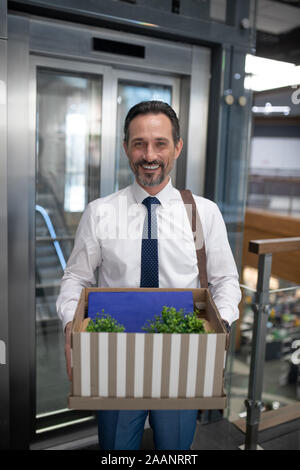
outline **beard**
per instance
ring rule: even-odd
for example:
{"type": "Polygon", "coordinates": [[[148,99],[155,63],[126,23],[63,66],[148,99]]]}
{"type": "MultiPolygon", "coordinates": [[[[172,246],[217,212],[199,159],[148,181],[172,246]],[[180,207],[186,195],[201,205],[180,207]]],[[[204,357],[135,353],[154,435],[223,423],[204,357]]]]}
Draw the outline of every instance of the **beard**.
{"type": "MultiPolygon", "coordinates": [[[[157,176],[149,172],[142,176],[140,175],[139,171],[139,167],[142,167],[143,164],[149,165],[149,163],[143,159],[130,165],[133,172],[140,184],[146,187],[151,187],[159,185],[163,182],[166,177],[170,172],[172,168],[171,167],[167,173],[165,163],[157,160],[151,162],[151,165],[159,165],[160,169],[160,174],[157,176]]],[[[147,171],[144,168],[143,171],[147,171]]]]}

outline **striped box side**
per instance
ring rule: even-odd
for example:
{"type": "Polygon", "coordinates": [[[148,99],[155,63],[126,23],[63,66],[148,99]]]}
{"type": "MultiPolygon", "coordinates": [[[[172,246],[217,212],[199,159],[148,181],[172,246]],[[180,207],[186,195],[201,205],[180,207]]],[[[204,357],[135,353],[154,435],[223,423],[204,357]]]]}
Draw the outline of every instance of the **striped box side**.
{"type": "Polygon", "coordinates": [[[217,335],[216,353],[215,364],[214,375],[213,392],[213,396],[221,396],[223,393],[223,379],[225,364],[224,366],[224,361],[226,353],[225,346],[226,348],[226,335],[224,334],[217,335]]]}
{"type": "Polygon", "coordinates": [[[223,390],[223,378],[225,343],[226,339],[225,335],[210,334],[206,335],[177,334],[111,333],[91,333],[81,332],[73,336],[73,395],[86,397],[93,396],[123,398],[168,398],[205,397],[222,396],[223,390]]]}
{"type": "Polygon", "coordinates": [[[109,395],[108,383],[109,369],[108,350],[109,352],[109,333],[94,333],[98,338],[98,379],[99,381],[98,386],[98,390],[99,396],[108,397],[109,395]]]}
{"type": "Polygon", "coordinates": [[[144,396],[144,367],[145,345],[145,334],[135,334],[135,346],[134,357],[135,361],[134,374],[134,397],[140,398],[144,396]]]}
{"type": "Polygon", "coordinates": [[[204,381],[203,397],[209,397],[213,395],[213,387],[214,377],[215,363],[216,353],[217,335],[215,334],[207,334],[206,353],[205,362],[204,381]]]}

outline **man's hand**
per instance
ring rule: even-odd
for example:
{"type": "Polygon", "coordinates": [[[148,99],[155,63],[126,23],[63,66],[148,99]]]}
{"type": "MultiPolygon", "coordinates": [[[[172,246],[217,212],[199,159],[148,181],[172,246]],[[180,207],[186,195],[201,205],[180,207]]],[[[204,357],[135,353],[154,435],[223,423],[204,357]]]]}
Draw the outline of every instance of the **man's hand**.
{"type": "Polygon", "coordinates": [[[67,372],[70,382],[72,379],[71,358],[71,338],[72,322],[68,322],[65,328],[65,353],[67,372]]]}
{"type": "Polygon", "coordinates": [[[223,326],[224,324],[226,330],[229,335],[230,333],[231,327],[227,321],[223,319],[222,318],[223,326]]]}

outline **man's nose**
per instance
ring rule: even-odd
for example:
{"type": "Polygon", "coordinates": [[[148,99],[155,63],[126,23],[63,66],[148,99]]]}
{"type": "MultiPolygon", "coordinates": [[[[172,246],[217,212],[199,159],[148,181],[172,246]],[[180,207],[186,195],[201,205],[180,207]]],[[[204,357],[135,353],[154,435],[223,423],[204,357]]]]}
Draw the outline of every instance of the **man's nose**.
{"type": "Polygon", "coordinates": [[[155,148],[150,144],[148,144],[145,149],[145,154],[144,156],[147,161],[152,161],[156,159],[156,155],[155,148]]]}

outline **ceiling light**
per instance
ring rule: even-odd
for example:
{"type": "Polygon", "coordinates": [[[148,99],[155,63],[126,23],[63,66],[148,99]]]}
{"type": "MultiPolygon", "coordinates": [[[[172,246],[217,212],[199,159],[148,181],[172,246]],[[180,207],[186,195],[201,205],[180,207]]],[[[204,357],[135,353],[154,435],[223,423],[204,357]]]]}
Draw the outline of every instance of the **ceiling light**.
{"type": "Polygon", "coordinates": [[[300,66],[296,66],[295,64],[286,62],[273,60],[259,57],[248,54],[246,57],[245,68],[246,75],[244,83],[244,87],[247,89],[251,89],[254,91],[260,91],[296,85],[300,84],[300,66]]]}

